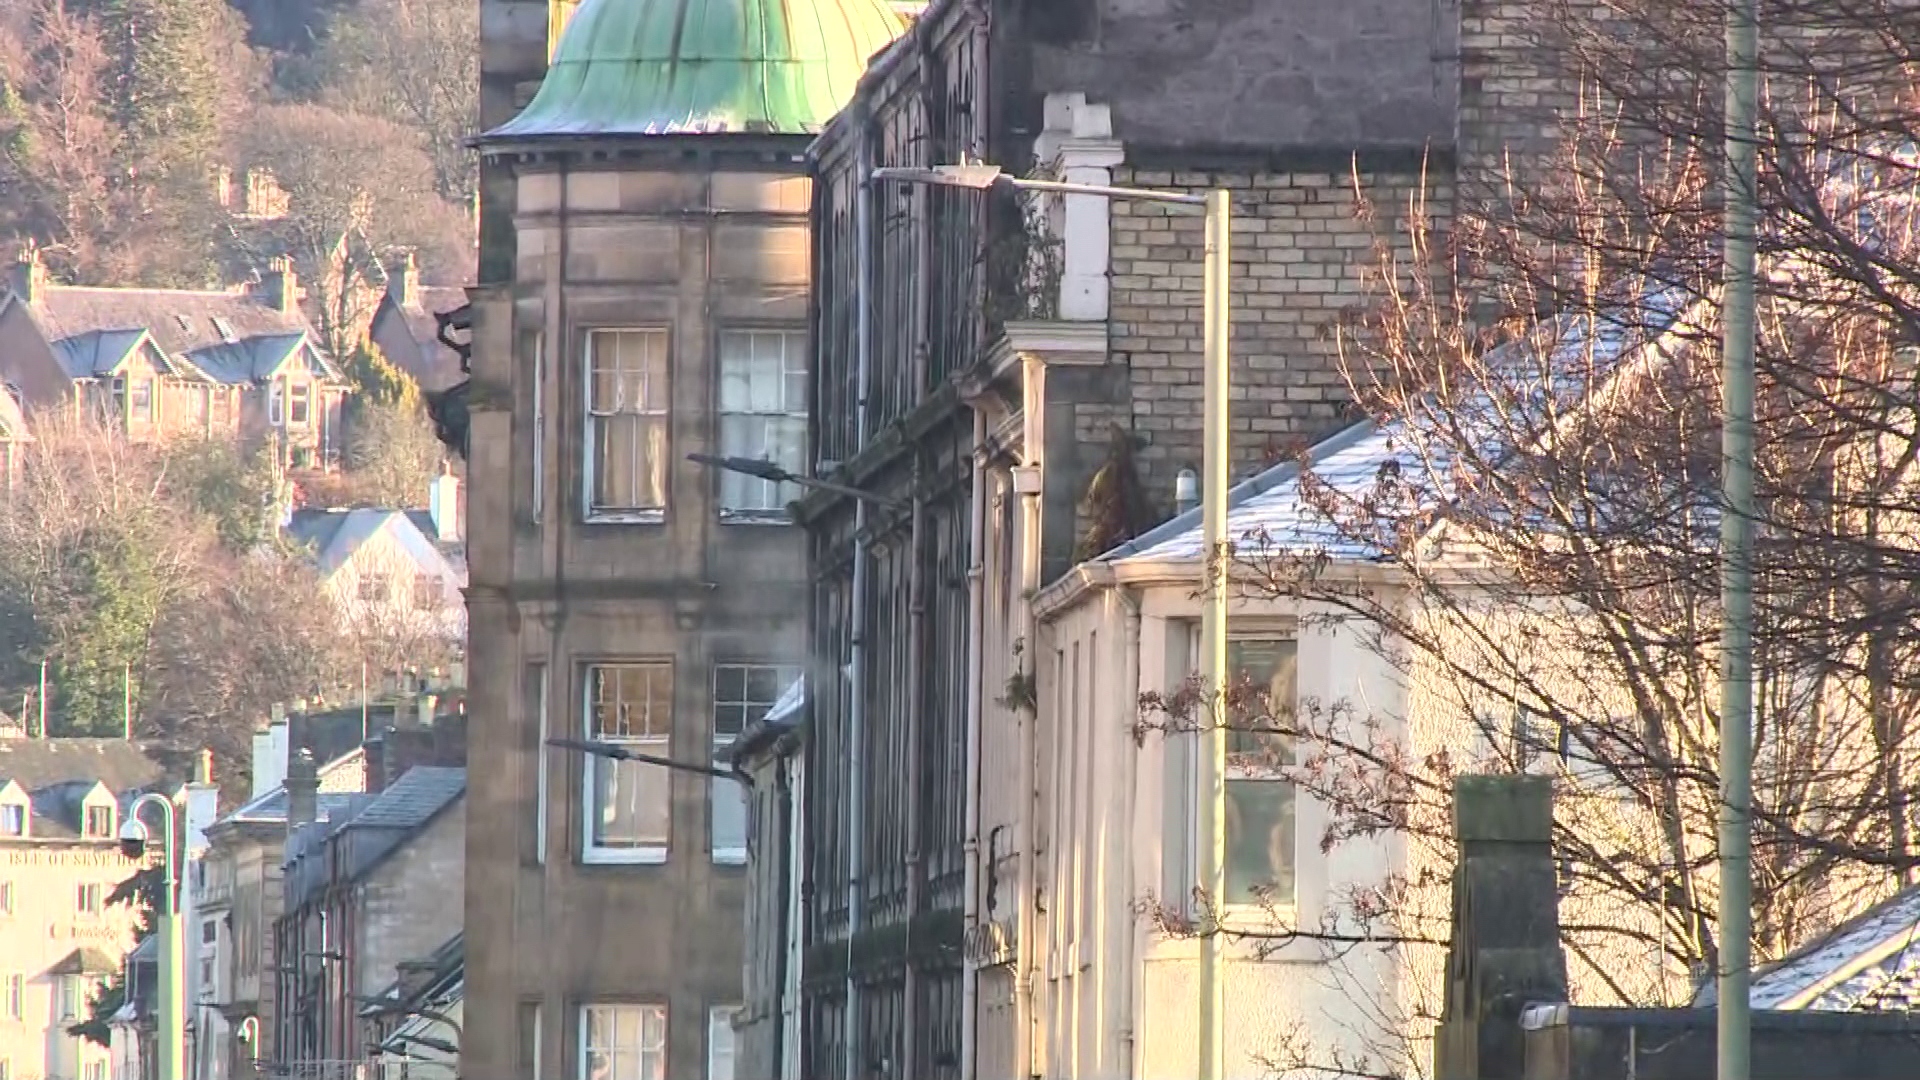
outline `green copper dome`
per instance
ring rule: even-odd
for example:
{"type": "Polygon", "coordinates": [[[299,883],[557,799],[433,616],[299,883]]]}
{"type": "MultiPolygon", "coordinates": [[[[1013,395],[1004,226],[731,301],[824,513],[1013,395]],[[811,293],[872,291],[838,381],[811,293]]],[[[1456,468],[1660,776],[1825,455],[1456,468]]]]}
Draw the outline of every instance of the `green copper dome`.
{"type": "Polygon", "coordinates": [[[729,133],[806,134],[818,131],[851,97],[870,57],[904,31],[904,23],[885,0],[585,0],[567,25],[537,95],[516,118],[487,134],[487,139],[729,133]]]}

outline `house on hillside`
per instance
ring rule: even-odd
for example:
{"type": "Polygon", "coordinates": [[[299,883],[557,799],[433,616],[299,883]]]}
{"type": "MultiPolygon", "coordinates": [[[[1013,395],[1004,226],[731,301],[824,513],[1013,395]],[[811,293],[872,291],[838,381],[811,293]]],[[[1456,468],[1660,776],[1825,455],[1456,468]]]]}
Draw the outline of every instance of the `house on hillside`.
{"type": "Polygon", "coordinates": [[[466,610],[462,591],[467,583],[464,556],[450,494],[437,512],[364,508],[295,510],[286,528],[287,536],[310,549],[331,599],[344,622],[393,634],[459,642],[464,640],[466,610]]]}
{"type": "Polygon", "coordinates": [[[369,337],[391,363],[415,379],[423,390],[437,395],[464,380],[460,355],[440,340],[438,316],[452,312],[467,304],[466,289],[458,287],[422,285],[415,256],[409,251],[387,271],[387,287],[375,307],[369,324],[369,337]]]}
{"type": "Polygon", "coordinates": [[[179,290],[67,286],[50,283],[36,253],[28,251],[9,268],[0,305],[0,377],[28,414],[62,412],[111,424],[139,442],[186,436],[237,439],[249,446],[277,439],[292,466],[315,467],[338,461],[343,445],[342,412],[348,384],[299,308],[299,286],[289,261],[278,260],[259,285],[227,290],[179,290]]]}

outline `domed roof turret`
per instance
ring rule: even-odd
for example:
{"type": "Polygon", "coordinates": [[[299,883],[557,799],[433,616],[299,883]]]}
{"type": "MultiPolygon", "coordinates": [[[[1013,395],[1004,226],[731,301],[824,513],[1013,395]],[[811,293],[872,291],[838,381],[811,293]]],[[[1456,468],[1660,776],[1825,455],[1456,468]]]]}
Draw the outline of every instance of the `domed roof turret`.
{"type": "Polygon", "coordinates": [[[530,138],[734,133],[755,134],[808,134],[818,131],[851,97],[870,57],[904,31],[904,23],[885,0],[585,0],[570,20],[536,96],[516,118],[487,134],[488,141],[530,138]]]}

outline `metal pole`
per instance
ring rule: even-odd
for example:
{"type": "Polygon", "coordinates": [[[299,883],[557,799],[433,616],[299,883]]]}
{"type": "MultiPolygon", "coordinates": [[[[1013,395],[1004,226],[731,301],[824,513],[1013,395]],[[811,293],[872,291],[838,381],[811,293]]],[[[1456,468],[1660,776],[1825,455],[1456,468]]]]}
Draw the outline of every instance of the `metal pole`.
{"type": "Polygon", "coordinates": [[[1756,130],[1758,29],[1756,0],[1736,0],[1730,5],[1726,33],[1727,74],[1723,331],[1724,396],[1721,561],[1723,620],[1721,648],[1722,690],[1720,729],[1721,804],[1719,821],[1720,921],[1717,1043],[1719,1080],[1748,1080],[1750,1035],[1752,639],[1752,564],[1754,503],[1756,130]]]}
{"type": "Polygon", "coordinates": [[[184,975],[184,926],[180,916],[178,898],[179,887],[178,844],[183,838],[177,835],[175,807],[171,799],[157,793],[149,793],[136,800],[130,810],[136,819],[144,807],[150,804],[159,806],[162,826],[162,886],[157,908],[156,930],[160,940],[158,1031],[156,1037],[159,1059],[158,1080],[185,1080],[184,975]]]}
{"type": "Polygon", "coordinates": [[[1219,1080],[1224,1074],[1224,1002],[1219,915],[1225,900],[1225,779],[1227,736],[1225,715],[1227,602],[1227,502],[1230,440],[1228,420],[1229,360],[1230,193],[1216,189],[1206,200],[1204,302],[1204,482],[1202,499],[1207,566],[1202,631],[1208,722],[1203,729],[1199,880],[1211,914],[1201,929],[1199,1075],[1202,1080],[1219,1080]]]}
{"type": "MultiPolygon", "coordinates": [[[[848,704],[846,740],[847,784],[843,794],[847,801],[847,969],[845,989],[844,1080],[858,1080],[865,1075],[861,990],[854,949],[864,929],[865,847],[866,842],[865,723],[867,673],[868,509],[867,499],[855,499],[848,686],[843,687],[848,704]]],[[[874,267],[872,222],[875,182],[870,178],[871,134],[863,134],[860,145],[861,165],[855,197],[856,286],[856,432],[852,458],[865,449],[868,432],[868,397],[871,390],[874,267]]]]}

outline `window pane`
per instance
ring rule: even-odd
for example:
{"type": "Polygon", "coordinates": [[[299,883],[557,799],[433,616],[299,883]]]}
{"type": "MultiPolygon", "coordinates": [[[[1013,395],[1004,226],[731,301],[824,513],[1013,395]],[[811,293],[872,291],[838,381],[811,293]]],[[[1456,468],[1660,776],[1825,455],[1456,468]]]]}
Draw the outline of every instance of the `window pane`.
{"type": "MultiPolygon", "coordinates": [[[[617,743],[653,756],[671,757],[672,673],[669,664],[598,665],[588,670],[587,737],[617,743]]],[[[670,773],[648,763],[589,759],[588,772],[592,785],[592,847],[664,846],[668,842],[670,823],[670,773]]]]}
{"type": "MultiPolygon", "coordinates": [[[[724,455],[772,461],[796,473],[805,469],[805,334],[785,331],[735,331],[722,334],[719,440],[724,455]]],[[[720,502],[723,509],[766,512],[782,510],[797,494],[784,486],[729,472],[720,477],[720,502]]]]}
{"type": "Polygon", "coordinates": [[[711,848],[716,855],[724,854],[733,857],[743,856],[747,845],[747,818],[746,793],[741,783],[715,777],[710,783],[712,823],[711,848]]]}
{"type": "Polygon", "coordinates": [[[1265,900],[1284,905],[1292,902],[1294,891],[1294,788],[1290,782],[1259,780],[1231,780],[1226,784],[1227,823],[1226,903],[1247,905],[1265,900]]]}
{"type": "Polygon", "coordinates": [[[1230,721],[1234,728],[1228,732],[1230,768],[1259,770],[1274,769],[1293,764],[1291,738],[1259,729],[1289,726],[1293,718],[1296,693],[1297,645],[1293,640],[1231,640],[1228,645],[1230,721]]]}

